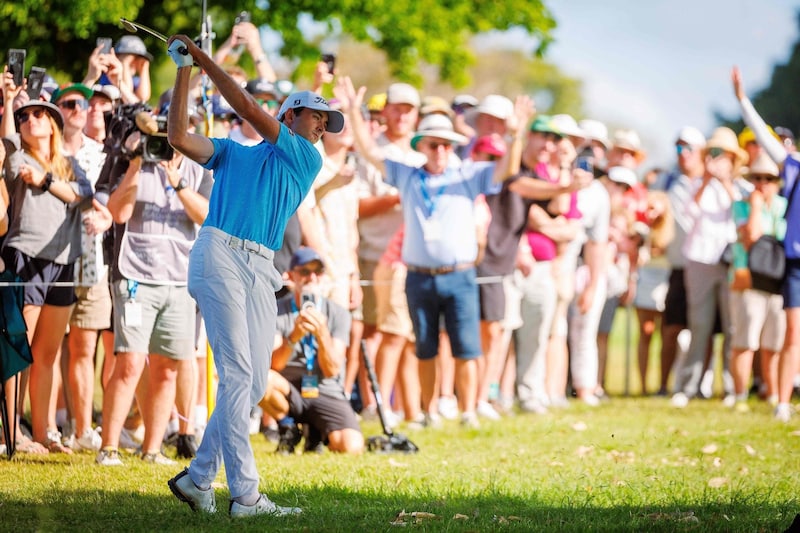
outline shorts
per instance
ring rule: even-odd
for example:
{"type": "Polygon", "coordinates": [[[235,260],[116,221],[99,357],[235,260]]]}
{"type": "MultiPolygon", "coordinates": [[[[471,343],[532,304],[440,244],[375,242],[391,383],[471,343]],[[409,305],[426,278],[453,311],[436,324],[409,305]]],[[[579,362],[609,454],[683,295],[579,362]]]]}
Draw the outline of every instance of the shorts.
{"type": "Polygon", "coordinates": [[[187,286],[153,285],[139,283],[134,300],[141,308],[141,325],[131,326],[126,323],[125,309],[126,303],[132,300],[128,290],[128,281],[123,279],[112,283],[112,292],[114,313],[115,353],[124,352],[148,354],[158,354],[174,360],[185,360],[195,356],[196,303],[189,294],[187,286]]]}
{"type": "Polygon", "coordinates": [[[684,278],[684,270],[681,268],[673,268],[669,276],[667,292],[666,291],[664,310],[662,320],[664,325],[682,326],[685,327],[688,325],[688,309],[684,278]]]}
{"type": "Polygon", "coordinates": [[[788,309],[800,307],[800,259],[786,259],[785,274],[783,288],[784,309],[788,309]]]}
{"type": "Polygon", "coordinates": [[[61,307],[67,307],[73,305],[76,301],[74,286],[69,284],[74,284],[74,262],[66,265],[58,264],[48,260],[32,257],[14,248],[8,247],[3,250],[3,258],[7,269],[13,270],[23,282],[28,283],[24,287],[24,304],[38,306],[49,305],[61,307]]]}
{"type": "Polygon", "coordinates": [[[664,312],[666,295],[669,285],[669,277],[671,273],[670,269],[666,268],[650,266],[643,266],[638,269],[638,277],[636,291],[633,305],[638,309],[648,310],[664,312]]]}
{"type": "Polygon", "coordinates": [[[768,293],[757,290],[748,289],[741,291],[731,291],[730,296],[731,319],[733,333],[730,346],[735,349],[741,349],[756,350],[761,349],[777,352],[782,349],[786,328],[786,321],[782,296],[768,293]]]}
{"type": "Polygon", "coordinates": [[[475,359],[482,355],[479,328],[479,301],[475,268],[436,275],[408,271],[406,279],[406,292],[409,310],[416,338],[416,354],[419,359],[426,360],[435,358],[439,350],[440,315],[444,316],[445,328],[450,340],[453,356],[461,360],[475,359]]]}
{"type": "Polygon", "coordinates": [[[620,300],[620,296],[614,296],[606,299],[600,317],[598,328],[598,333],[609,334],[612,330],[614,318],[615,318],[617,309],[619,308],[620,300]]]}
{"type": "Polygon", "coordinates": [[[96,331],[109,329],[111,325],[112,301],[108,281],[107,268],[105,273],[96,285],[89,287],[75,287],[77,302],[73,309],[69,324],[73,327],[96,331]]]}
{"type": "Polygon", "coordinates": [[[405,290],[406,268],[400,263],[390,265],[379,263],[374,270],[373,277],[374,283],[374,290],[377,306],[377,320],[376,324],[378,331],[403,337],[413,342],[414,338],[413,327],[409,313],[405,290]]]}
{"type": "Polygon", "coordinates": [[[480,318],[482,321],[499,322],[503,320],[506,308],[505,299],[505,291],[503,281],[507,276],[502,277],[488,272],[484,272],[479,269],[477,275],[481,277],[488,277],[497,278],[483,283],[479,283],[480,313],[480,318]]]}
{"type": "MultiPolygon", "coordinates": [[[[363,295],[361,307],[361,318],[365,324],[375,326],[377,325],[377,304],[374,286],[368,283],[362,290],[363,295]]],[[[366,260],[359,258],[359,271],[363,280],[372,280],[374,277],[374,272],[379,262],[366,260]]]]}
{"type": "Polygon", "coordinates": [[[290,383],[290,391],[288,399],[289,405],[289,415],[298,423],[312,424],[322,435],[324,444],[328,445],[328,435],[333,431],[351,429],[361,432],[357,418],[348,400],[335,398],[321,394],[316,398],[303,398],[299,389],[290,383]]]}

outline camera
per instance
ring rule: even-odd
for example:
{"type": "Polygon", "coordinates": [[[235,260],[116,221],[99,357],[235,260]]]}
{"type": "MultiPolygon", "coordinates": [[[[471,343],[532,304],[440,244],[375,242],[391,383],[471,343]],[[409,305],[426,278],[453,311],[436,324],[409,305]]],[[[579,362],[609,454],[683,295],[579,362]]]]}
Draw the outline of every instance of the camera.
{"type": "Polygon", "coordinates": [[[154,117],[159,130],[156,133],[143,135],[141,142],[141,153],[143,162],[149,162],[151,163],[171,160],[174,155],[174,149],[169,143],[167,137],[167,117],[164,115],[154,117]]]}

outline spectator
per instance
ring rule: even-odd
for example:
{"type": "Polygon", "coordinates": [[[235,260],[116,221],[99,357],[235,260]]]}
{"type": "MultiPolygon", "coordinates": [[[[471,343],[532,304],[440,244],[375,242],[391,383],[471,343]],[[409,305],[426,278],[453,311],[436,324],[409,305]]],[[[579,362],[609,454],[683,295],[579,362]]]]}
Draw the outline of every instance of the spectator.
{"type": "MultiPolygon", "coordinates": [[[[101,442],[100,435],[92,426],[95,372],[94,361],[100,331],[111,327],[111,295],[109,291],[107,274],[104,269],[102,246],[103,233],[111,227],[112,219],[108,209],[94,199],[92,208],[83,211],[81,229],[83,254],[77,263],[75,273],[77,302],[71,313],[69,333],[62,354],[68,369],[65,391],[71,419],[70,432],[64,436],[75,450],[99,451],[101,442]]],[[[81,84],[71,84],[54,92],[52,100],[62,111],[65,120],[64,133],[64,152],[75,158],[91,184],[93,192],[106,156],[101,144],[84,133],[88,120],[89,100],[94,97],[94,91],[81,84]]],[[[105,122],[102,131],[101,137],[105,136],[105,122]]]]}
{"type": "Polygon", "coordinates": [[[301,437],[297,424],[302,424],[306,436],[304,451],[320,451],[323,443],[332,451],[357,454],[363,452],[364,440],[355,415],[346,397],[343,385],[346,346],[349,341],[350,316],[346,309],[320,295],[321,289],[319,278],[324,270],[322,258],[312,248],[302,247],[293,254],[289,276],[294,290],[278,302],[277,327],[271,367],[267,390],[259,405],[279,422],[280,438],[277,452],[292,454],[301,437]]]}
{"type": "Polygon", "coordinates": [[[462,424],[471,427],[478,425],[476,413],[477,376],[475,359],[481,355],[478,327],[479,318],[478,295],[474,265],[477,252],[474,215],[472,205],[478,194],[493,191],[492,177],[497,170],[487,163],[465,164],[457,168],[448,165],[454,145],[466,142],[466,138],[454,132],[450,120],[441,115],[431,115],[421,122],[410,144],[429,159],[422,167],[410,166],[386,159],[369,135],[359,111],[365,88],[355,91],[349,78],[343,78],[337,86],[337,95],[348,110],[353,124],[356,144],[364,156],[376,166],[389,184],[398,187],[403,200],[405,231],[403,258],[407,268],[406,292],[417,344],[417,355],[420,361],[423,412],[435,415],[436,357],[439,346],[439,317],[442,312],[456,361],[456,384],[462,424]],[[456,234],[444,234],[445,227],[462,229],[456,234]],[[422,188],[417,177],[422,174],[422,188]]]}
{"type": "Polygon", "coordinates": [[[733,331],[731,368],[736,398],[735,408],[742,413],[749,410],[747,400],[754,352],[760,349],[761,375],[765,383],[767,397],[772,405],[776,405],[778,400],[777,373],[778,356],[786,333],[786,322],[782,296],[771,292],[751,278],[748,263],[749,247],[764,234],[783,240],[786,229],[785,213],[787,200],[778,194],[780,186],[779,168],[766,154],[762,153],[748,168],[747,179],[756,186],[748,199],[733,202],[733,215],[738,237],[732,248],[733,256],[732,266],[733,278],[731,289],[731,318],[733,331]]]}
{"type": "Polygon", "coordinates": [[[75,298],[73,286],[75,262],[81,254],[80,230],[81,222],[80,208],[83,200],[91,197],[91,186],[75,160],[63,154],[63,116],[56,105],[39,100],[28,101],[14,110],[13,101],[23,88],[14,85],[12,73],[6,71],[3,81],[4,113],[0,124],[5,150],[5,181],[11,205],[8,233],[4,241],[2,253],[5,265],[26,282],[23,310],[34,360],[30,370],[31,414],[34,440],[43,444],[51,452],[72,453],[62,443],[55,419],[55,396],[59,381],[59,350],[75,298]],[[40,322],[48,327],[36,328],[40,322]]]}
{"type": "Polygon", "coordinates": [[[746,161],[747,153],[738,146],[735,133],[727,128],[717,128],[709,139],[703,152],[705,171],[702,178],[693,184],[691,202],[687,207],[691,228],[682,247],[686,260],[684,273],[686,285],[688,318],[691,341],[685,362],[676,376],[676,391],[672,398],[672,405],[678,408],[686,407],[690,399],[698,394],[703,372],[703,362],[709,340],[713,332],[716,310],[719,309],[724,340],[722,357],[725,395],[732,393],[732,384],[729,371],[730,349],[729,287],[726,266],[720,262],[725,247],[737,238],[731,214],[731,204],[742,196],[734,187],[733,180],[739,167],[746,161]]]}
{"type": "Polygon", "coordinates": [[[678,356],[679,350],[683,355],[688,349],[688,340],[689,336],[684,277],[685,258],[682,249],[687,234],[691,229],[692,220],[688,215],[687,208],[691,203],[692,180],[701,178],[704,171],[702,153],[706,140],[703,134],[693,126],[685,126],[678,132],[675,143],[677,162],[675,169],[661,177],[654,188],[667,191],[674,222],[673,238],[667,246],[665,254],[671,268],[669,276],[661,325],[661,341],[662,339],[660,384],[657,395],[667,396],[669,375],[673,372],[676,361],[681,360],[678,356]],[[679,335],[686,341],[679,345],[679,335]]]}
{"type": "Polygon", "coordinates": [[[116,44],[114,51],[122,66],[122,73],[118,85],[124,103],[146,102],[150,100],[151,94],[150,65],[154,57],[148,52],[144,43],[137,35],[124,35],[116,44]]]}
{"type": "Polygon", "coordinates": [[[479,137],[496,134],[502,137],[506,136],[506,121],[514,112],[514,103],[503,95],[491,94],[483,98],[477,107],[471,109],[465,117],[467,122],[472,121],[473,127],[469,127],[466,123],[460,132],[470,139],[468,143],[456,150],[457,154],[464,159],[472,152],[472,147],[479,137]]]}
{"type": "MultiPolygon", "coordinates": [[[[133,156],[124,174],[109,192],[108,205],[116,223],[114,259],[111,276],[114,312],[115,349],[116,361],[103,401],[103,447],[95,460],[102,466],[122,465],[117,451],[123,423],[133,400],[137,384],[146,367],[148,374],[145,390],[139,401],[145,428],[142,455],[144,461],[160,464],[175,464],[161,453],[161,445],[175,398],[178,365],[194,363],[195,306],[187,289],[189,251],[207,214],[212,184],[210,173],[176,151],[172,158],[156,163],[144,160],[141,155],[133,156]]],[[[139,141],[138,130],[126,142],[135,147],[139,141]]]]}
{"type": "Polygon", "coordinates": [[[800,257],[797,251],[800,247],[800,206],[796,197],[797,181],[800,176],[800,161],[795,154],[771,136],[766,125],[744,93],[740,70],[733,68],[732,75],[734,93],[741,106],[744,121],[753,131],[757,139],[772,160],[781,167],[781,176],[783,180],[782,195],[788,202],[785,215],[787,229],[784,241],[787,263],[783,289],[784,307],[786,314],[786,337],[779,356],[778,369],[778,403],[774,413],[777,421],[788,422],[792,415],[791,400],[796,376],[800,367],[800,257]]]}

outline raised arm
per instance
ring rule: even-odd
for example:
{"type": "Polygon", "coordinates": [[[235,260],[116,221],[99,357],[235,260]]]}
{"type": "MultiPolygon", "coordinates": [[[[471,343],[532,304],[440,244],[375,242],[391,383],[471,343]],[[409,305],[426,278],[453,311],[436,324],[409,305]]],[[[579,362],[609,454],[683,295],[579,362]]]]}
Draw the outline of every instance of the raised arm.
{"type": "MultiPolygon", "coordinates": [[[[249,94],[190,39],[184,35],[176,35],[169,39],[170,46],[177,40],[182,42],[197,65],[204,70],[215,85],[221,94],[241,118],[248,121],[264,139],[273,144],[276,142],[281,129],[281,124],[277,119],[266,112],[249,94]]],[[[186,81],[188,86],[188,74],[186,81]]]]}
{"type": "Polygon", "coordinates": [[[753,131],[759,144],[776,164],[781,165],[785,160],[788,155],[786,148],[769,132],[767,125],[755,109],[750,101],[747,97],[744,92],[741,73],[738,67],[734,66],[731,72],[731,78],[735,96],[739,102],[742,112],[743,119],[746,125],[750,127],[753,131]]]}
{"type": "Polygon", "coordinates": [[[527,125],[536,112],[534,101],[528,95],[522,95],[515,98],[514,112],[506,121],[507,132],[511,137],[508,147],[504,155],[495,167],[495,172],[493,177],[495,182],[501,182],[519,173],[522,153],[522,146],[526,133],[526,129],[527,125]]]}
{"type": "Polygon", "coordinates": [[[383,154],[371,135],[362,115],[361,108],[366,87],[361,87],[356,91],[349,76],[344,76],[339,78],[334,88],[334,94],[343,107],[342,111],[348,114],[357,149],[371,164],[377,168],[381,175],[386,175],[386,169],[383,154]]]}
{"type": "Polygon", "coordinates": [[[203,164],[209,160],[214,152],[214,146],[211,140],[201,135],[189,133],[188,100],[189,86],[191,74],[191,65],[178,68],[173,94],[168,113],[168,126],[167,130],[169,143],[177,150],[196,162],[203,164]]]}

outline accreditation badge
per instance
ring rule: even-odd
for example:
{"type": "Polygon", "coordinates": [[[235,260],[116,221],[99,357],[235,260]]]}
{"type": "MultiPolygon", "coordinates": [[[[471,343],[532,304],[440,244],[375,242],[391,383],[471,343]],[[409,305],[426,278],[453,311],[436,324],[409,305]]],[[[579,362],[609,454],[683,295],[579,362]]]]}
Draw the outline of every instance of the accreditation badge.
{"type": "Polygon", "coordinates": [[[442,238],[442,227],[438,219],[430,218],[428,219],[423,219],[421,222],[424,240],[427,242],[439,242],[442,238]]]}
{"type": "Polygon", "coordinates": [[[302,398],[311,399],[319,397],[318,377],[313,375],[303,375],[301,383],[301,394],[302,398]]]}

